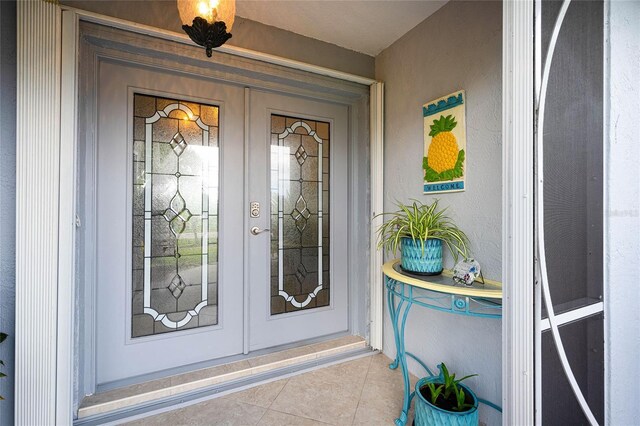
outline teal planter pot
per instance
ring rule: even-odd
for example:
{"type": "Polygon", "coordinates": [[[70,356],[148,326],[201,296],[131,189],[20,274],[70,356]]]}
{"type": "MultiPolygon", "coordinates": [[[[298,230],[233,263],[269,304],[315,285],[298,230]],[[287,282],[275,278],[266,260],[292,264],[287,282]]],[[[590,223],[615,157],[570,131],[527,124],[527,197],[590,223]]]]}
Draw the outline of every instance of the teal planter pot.
{"type": "Polygon", "coordinates": [[[423,251],[421,241],[416,240],[415,243],[412,238],[404,237],[401,240],[401,267],[406,271],[424,275],[437,275],[441,274],[443,269],[442,262],[442,241],[437,239],[426,239],[424,246],[424,253],[423,251]]]}
{"type": "Polygon", "coordinates": [[[458,386],[464,388],[464,392],[472,397],[474,407],[467,411],[461,412],[453,412],[444,410],[435,406],[422,395],[420,391],[421,387],[430,382],[438,382],[442,379],[438,376],[434,376],[420,379],[416,385],[415,390],[415,426],[430,426],[434,425],[443,426],[478,426],[479,422],[478,412],[477,408],[478,404],[478,400],[474,392],[465,385],[459,382],[458,386]]]}

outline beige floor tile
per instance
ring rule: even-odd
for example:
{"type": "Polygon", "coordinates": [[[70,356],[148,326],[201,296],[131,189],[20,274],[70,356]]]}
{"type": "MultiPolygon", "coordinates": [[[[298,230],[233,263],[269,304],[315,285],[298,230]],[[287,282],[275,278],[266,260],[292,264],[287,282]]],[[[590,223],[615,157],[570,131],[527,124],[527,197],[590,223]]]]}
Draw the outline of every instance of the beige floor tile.
{"type": "Polygon", "coordinates": [[[230,399],[235,401],[259,406],[267,409],[273,402],[286,384],[289,379],[283,379],[250,388],[246,390],[225,395],[223,398],[230,399]]]}
{"type": "MultiPolygon", "coordinates": [[[[393,424],[395,419],[399,417],[403,403],[404,393],[402,381],[385,382],[381,381],[367,379],[364,385],[357,409],[354,421],[354,425],[372,425],[393,424]]],[[[410,414],[412,420],[413,412],[411,409],[410,414]]]]}
{"type": "Polygon", "coordinates": [[[179,426],[219,426],[242,426],[257,425],[267,409],[257,406],[234,401],[223,398],[217,398],[177,410],[155,416],[145,418],[128,424],[130,426],[147,426],[156,425],[179,426]]]}
{"type": "Polygon", "coordinates": [[[384,382],[390,382],[402,377],[400,366],[395,370],[391,370],[388,365],[393,361],[386,356],[382,354],[378,354],[373,356],[367,376],[367,379],[372,379],[384,382]]]}
{"type": "Polygon", "coordinates": [[[258,424],[260,426],[326,426],[327,424],[313,420],[272,410],[268,410],[264,415],[258,424]]]}
{"type": "Polygon", "coordinates": [[[145,426],[168,425],[178,425],[173,419],[175,414],[174,410],[169,412],[163,413],[158,415],[146,417],[141,419],[126,423],[122,423],[122,425],[129,426],[145,426]]]}
{"type": "MultiPolygon", "coordinates": [[[[378,354],[374,356],[373,355],[367,377],[367,381],[368,379],[391,383],[397,383],[398,381],[403,384],[401,368],[399,365],[394,371],[388,367],[392,360],[383,354],[378,354]]],[[[413,384],[417,381],[416,377],[410,374],[411,380],[413,384]]]]}
{"type": "Polygon", "coordinates": [[[308,375],[302,375],[290,379],[273,403],[270,408],[274,410],[335,425],[347,425],[351,423],[355,414],[362,387],[362,384],[344,382],[339,386],[308,375]]]}
{"type": "MultiPolygon", "coordinates": [[[[354,420],[354,425],[372,425],[393,424],[394,420],[399,417],[404,397],[404,382],[400,367],[394,370],[389,369],[389,364],[393,361],[381,353],[372,357],[371,363],[368,372],[354,420]]],[[[410,375],[410,389],[413,389],[418,379],[415,375],[410,375]]],[[[409,413],[409,425],[413,418],[413,408],[409,413]]]]}
{"type": "Polygon", "coordinates": [[[340,386],[344,383],[348,383],[350,386],[355,385],[359,386],[364,383],[371,360],[372,356],[368,356],[362,358],[333,365],[306,373],[303,376],[309,380],[316,380],[321,381],[327,384],[340,386]]]}

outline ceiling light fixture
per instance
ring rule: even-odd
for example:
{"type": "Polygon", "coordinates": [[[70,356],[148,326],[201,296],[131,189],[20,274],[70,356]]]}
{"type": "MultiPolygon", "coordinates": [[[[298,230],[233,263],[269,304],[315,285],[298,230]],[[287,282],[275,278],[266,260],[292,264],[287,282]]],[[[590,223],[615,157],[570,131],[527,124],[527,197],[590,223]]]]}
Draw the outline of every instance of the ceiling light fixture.
{"type": "Polygon", "coordinates": [[[177,0],[178,9],[182,23],[182,27],[193,42],[201,46],[205,47],[207,56],[211,57],[213,48],[221,47],[232,36],[230,32],[234,22],[235,14],[235,0],[177,0]]]}

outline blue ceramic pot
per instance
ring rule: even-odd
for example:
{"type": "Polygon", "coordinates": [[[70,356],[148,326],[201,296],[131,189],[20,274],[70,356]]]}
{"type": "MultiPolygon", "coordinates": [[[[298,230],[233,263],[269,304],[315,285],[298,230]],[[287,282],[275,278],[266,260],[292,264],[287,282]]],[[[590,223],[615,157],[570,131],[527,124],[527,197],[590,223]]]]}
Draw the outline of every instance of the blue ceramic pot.
{"type": "Polygon", "coordinates": [[[424,252],[421,241],[417,240],[414,242],[412,238],[404,237],[401,240],[401,265],[403,269],[409,272],[426,275],[437,275],[441,273],[443,269],[442,262],[442,241],[437,239],[427,239],[424,243],[424,252]]]}
{"type": "Polygon", "coordinates": [[[472,396],[474,407],[467,411],[461,412],[457,412],[447,411],[437,407],[425,398],[420,391],[421,387],[430,382],[440,382],[441,378],[437,376],[420,379],[416,385],[415,390],[415,426],[429,426],[433,425],[444,426],[477,426],[479,422],[478,412],[477,408],[478,404],[478,400],[474,392],[469,389],[466,385],[460,383],[457,385],[464,389],[465,394],[472,396]]]}

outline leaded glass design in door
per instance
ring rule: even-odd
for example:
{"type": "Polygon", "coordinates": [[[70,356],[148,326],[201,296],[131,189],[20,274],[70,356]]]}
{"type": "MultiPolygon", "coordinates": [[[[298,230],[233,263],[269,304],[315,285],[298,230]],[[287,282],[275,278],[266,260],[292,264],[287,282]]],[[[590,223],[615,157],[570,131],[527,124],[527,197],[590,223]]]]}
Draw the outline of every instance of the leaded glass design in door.
{"type": "Polygon", "coordinates": [[[329,171],[330,123],[273,114],[271,121],[271,315],[328,306],[330,301],[329,246],[329,171]]]}
{"type": "Polygon", "coordinates": [[[133,183],[132,331],[132,338],[212,325],[218,323],[217,276],[218,173],[218,120],[219,108],[215,106],[138,94],[134,94],[133,183]]]}

